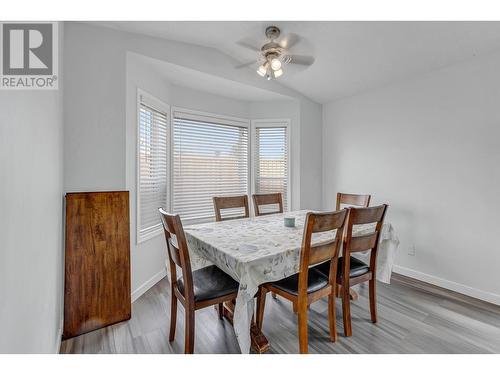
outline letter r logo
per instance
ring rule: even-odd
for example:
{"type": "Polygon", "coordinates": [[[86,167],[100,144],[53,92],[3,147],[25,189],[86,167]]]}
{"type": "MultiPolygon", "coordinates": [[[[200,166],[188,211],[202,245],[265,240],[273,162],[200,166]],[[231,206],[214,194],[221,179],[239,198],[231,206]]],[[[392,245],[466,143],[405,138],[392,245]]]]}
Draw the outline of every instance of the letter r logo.
{"type": "Polygon", "coordinates": [[[25,23],[3,23],[2,28],[3,59],[2,63],[4,75],[51,75],[53,70],[53,32],[51,23],[44,24],[44,23],[29,24],[25,23]]]}

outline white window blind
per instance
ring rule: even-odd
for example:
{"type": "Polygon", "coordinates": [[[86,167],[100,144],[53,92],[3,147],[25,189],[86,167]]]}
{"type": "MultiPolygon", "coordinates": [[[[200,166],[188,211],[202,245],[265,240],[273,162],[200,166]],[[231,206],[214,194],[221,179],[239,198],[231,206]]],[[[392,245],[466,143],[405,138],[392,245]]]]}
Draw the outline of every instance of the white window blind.
{"type": "Polygon", "coordinates": [[[179,214],[183,220],[204,221],[214,217],[213,202],[212,197],[217,196],[248,195],[249,147],[248,122],[218,117],[180,112],[174,112],[173,119],[173,137],[172,172],[173,178],[172,197],[173,211],[179,214]]]}
{"type": "Polygon", "coordinates": [[[254,175],[254,190],[256,194],[276,193],[281,192],[283,200],[284,210],[288,210],[289,204],[289,199],[288,195],[289,185],[288,150],[288,123],[263,123],[255,122],[254,175]]]}
{"type": "Polygon", "coordinates": [[[138,241],[147,239],[148,237],[161,231],[161,224],[158,209],[160,207],[167,208],[167,199],[168,125],[168,110],[160,109],[149,101],[145,95],[140,95],[139,104],[138,159],[138,241]]]}

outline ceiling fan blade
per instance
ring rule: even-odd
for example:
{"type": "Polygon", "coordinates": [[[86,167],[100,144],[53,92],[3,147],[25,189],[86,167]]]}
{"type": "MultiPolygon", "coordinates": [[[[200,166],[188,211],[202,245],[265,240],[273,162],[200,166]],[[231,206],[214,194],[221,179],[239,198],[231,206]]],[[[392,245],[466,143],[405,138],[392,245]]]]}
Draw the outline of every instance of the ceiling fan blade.
{"type": "Polygon", "coordinates": [[[304,65],[308,66],[313,64],[315,60],[314,57],[310,56],[296,55],[287,55],[286,61],[290,64],[293,64],[304,65]]]}
{"type": "Polygon", "coordinates": [[[255,52],[261,52],[260,49],[254,46],[250,43],[247,42],[243,40],[239,40],[241,41],[236,42],[236,44],[247,49],[249,49],[255,52]]]}
{"type": "Polygon", "coordinates": [[[299,43],[301,39],[297,34],[291,33],[289,34],[287,34],[279,43],[282,47],[286,49],[290,49],[292,48],[299,43]]]}
{"type": "Polygon", "coordinates": [[[240,64],[235,66],[236,69],[240,69],[254,64],[256,64],[258,63],[254,60],[255,61],[251,61],[246,63],[240,64]]]}

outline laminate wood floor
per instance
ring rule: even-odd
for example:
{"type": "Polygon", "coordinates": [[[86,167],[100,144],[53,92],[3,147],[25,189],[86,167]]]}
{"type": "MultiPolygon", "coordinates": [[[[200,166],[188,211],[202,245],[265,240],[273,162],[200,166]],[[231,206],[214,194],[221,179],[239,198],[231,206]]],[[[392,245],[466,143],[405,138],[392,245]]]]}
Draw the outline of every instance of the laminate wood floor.
{"type": "MultiPolygon", "coordinates": [[[[368,306],[368,287],[359,287],[360,298],[351,305],[353,337],[343,337],[341,302],[337,299],[337,323],[339,337],[336,343],[329,342],[327,311],[327,298],[312,305],[309,314],[309,353],[500,353],[500,307],[395,274],[390,285],[378,283],[378,303],[379,323],[371,324],[368,306]]],[[[184,337],[184,308],[179,304],[176,338],[173,343],[168,342],[170,292],[167,279],[163,279],[135,302],[132,307],[132,319],[92,332],[62,342],[60,353],[183,353],[184,337]]],[[[298,353],[297,319],[288,301],[279,298],[274,300],[269,293],[267,297],[263,331],[271,345],[270,353],[298,353]]],[[[210,307],[196,312],[195,353],[240,353],[232,326],[227,320],[220,321],[214,308],[210,307]]]]}

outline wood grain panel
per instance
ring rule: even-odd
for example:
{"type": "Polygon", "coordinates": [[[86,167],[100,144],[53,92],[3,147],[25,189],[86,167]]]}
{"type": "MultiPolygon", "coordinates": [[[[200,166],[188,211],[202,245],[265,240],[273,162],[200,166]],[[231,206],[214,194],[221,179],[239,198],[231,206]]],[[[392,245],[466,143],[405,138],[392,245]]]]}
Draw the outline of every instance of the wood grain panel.
{"type": "Polygon", "coordinates": [[[111,192],[67,193],[66,198],[65,286],[64,317],[63,337],[68,338],[131,318],[130,255],[129,195],[127,191],[111,192]]]}

